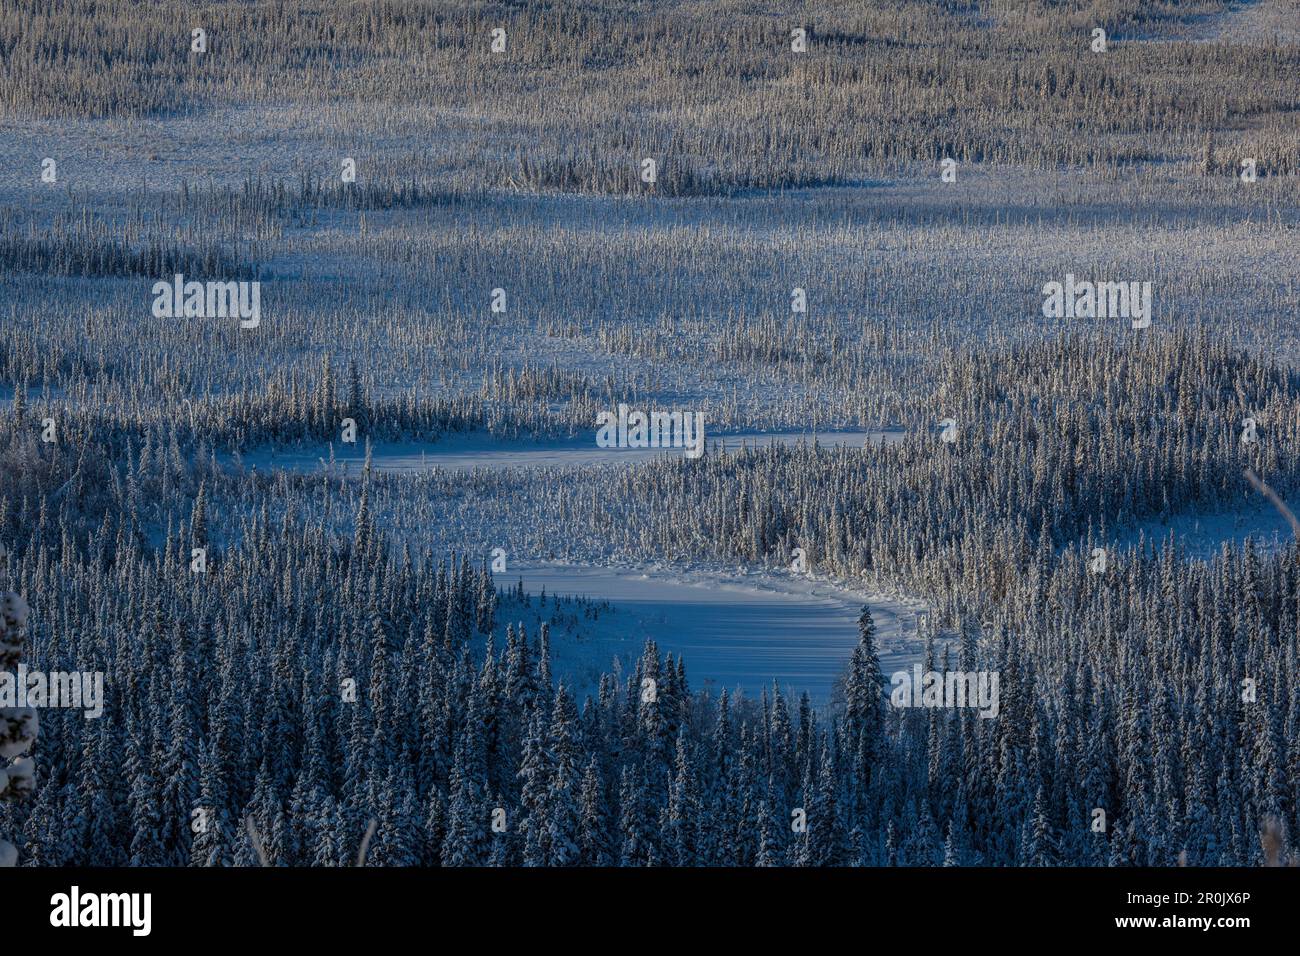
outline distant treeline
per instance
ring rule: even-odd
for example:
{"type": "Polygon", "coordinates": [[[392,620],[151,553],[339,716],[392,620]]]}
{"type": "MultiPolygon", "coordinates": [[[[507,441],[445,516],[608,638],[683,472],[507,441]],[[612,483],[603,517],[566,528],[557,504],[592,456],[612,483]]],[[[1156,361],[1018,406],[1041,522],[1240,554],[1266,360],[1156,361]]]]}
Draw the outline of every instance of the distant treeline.
{"type": "Polygon", "coordinates": [[[668,195],[698,195],[832,183],[917,161],[1117,168],[1136,162],[1199,163],[1207,134],[1218,133],[1232,155],[1212,155],[1203,172],[1235,170],[1234,156],[1256,157],[1261,173],[1291,175],[1298,169],[1293,82],[1300,60],[1296,46],[1168,42],[1197,17],[1226,10],[1224,1],[995,2],[978,6],[941,0],[903,0],[885,5],[779,4],[775,9],[710,11],[693,4],[489,2],[462,9],[398,0],[340,6],[321,2],[217,4],[197,11],[189,4],[18,0],[0,14],[0,111],[15,116],[70,117],[162,116],[223,105],[280,102],[288,89],[302,102],[365,101],[377,120],[392,111],[434,135],[476,144],[466,154],[513,156],[528,144],[517,162],[480,161],[483,182],[529,188],[668,195]],[[635,174],[642,157],[658,157],[666,176],[651,190],[635,174]],[[466,133],[459,117],[510,117],[466,133]],[[807,53],[791,52],[791,30],[806,29],[807,53]],[[1109,31],[1105,54],[1090,49],[1095,27],[1109,31]],[[206,52],[191,51],[191,29],[205,29],[206,52]],[[491,53],[492,30],[505,29],[506,52],[491,53]]]}

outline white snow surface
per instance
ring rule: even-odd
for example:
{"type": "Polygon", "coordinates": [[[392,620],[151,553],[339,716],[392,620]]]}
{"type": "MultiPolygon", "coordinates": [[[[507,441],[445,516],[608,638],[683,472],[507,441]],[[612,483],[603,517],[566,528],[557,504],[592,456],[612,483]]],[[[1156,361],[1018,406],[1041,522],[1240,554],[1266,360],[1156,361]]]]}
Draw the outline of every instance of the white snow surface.
{"type": "MultiPolygon", "coordinates": [[[[544,587],[548,601],[557,594],[609,601],[615,607],[590,626],[590,636],[551,638],[556,673],[567,678],[578,694],[591,692],[600,673],[609,672],[616,657],[624,674],[636,660],[647,637],[657,642],[660,652],[683,656],[691,690],[738,691],[753,699],[775,682],[782,690],[796,696],[806,690],[814,706],[826,706],[858,640],[857,620],[864,605],[869,605],[877,628],[877,647],[885,677],[923,659],[924,643],[917,633],[917,616],[927,611],[923,603],[870,593],[818,577],[777,571],[726,572],[657,567],[631,568],[549,563],[509,568],[495,577],[500,587],[511,587],[521,579],[534,604],[544,587]]],[[[515,605],[502,608],[503,624],[515,605]]]]}
{"type": "MultiPolygon", "coordinates": [[[[595,427],[588,435],[542,441],[507,442],[482,432],[452,435],[432,443],[375,443],[371,450],[372,467],[377,471],[405,473],[426,471],[436,468],[457,471],[512,468],[569,467],[598,464],[634,464],[649,461],[661,456],[682,457],[686,454],[682,448],[601,448],[595,445],[595,427]]],[[[278,469],[316,471],[326,468],[332,451],[336,469],[359,476],[365,460],[365,445],[337,443],[302,447],[260,448],[241,453],[240,460],[245,467],[256,466],[259,470],[278,469]]],[[[775,443],[790,444],[816,441],[825,447],[845,446],[854,448],[901,441],[904,431],[783,432],[752,432],[710,435],[706,424],[705,436],[709,450],[718,450],[721,445],[734,452],[743,446],[760,447],[775,443]]]]}

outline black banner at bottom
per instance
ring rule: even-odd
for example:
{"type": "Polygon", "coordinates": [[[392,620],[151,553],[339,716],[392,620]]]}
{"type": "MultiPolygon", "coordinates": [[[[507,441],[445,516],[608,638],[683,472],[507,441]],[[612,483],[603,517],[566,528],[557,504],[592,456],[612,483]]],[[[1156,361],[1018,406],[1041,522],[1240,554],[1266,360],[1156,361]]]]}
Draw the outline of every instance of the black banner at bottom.
{"type": "Polygon", "coordinates": [[[446,929],[488,933],[492,939],[543,933],[554,942],[562,931],[644,933],[649,938],[689,923],[715,928],[733,943],[748,936],[770,943],[769,934],[853,921],[875,941],[973,929],[1056,932],[1069,941],[1098,935],[1145,938],[1200,936],[1229,943],[1257,930],[1278,933],[1293,926],[1296,871],[1269,869],[895,869],[778,870],[674,869],[627,870],[175,869],[22,869],[8,870],[3,882],[7,927],[14,933],[137,941],[219,940],[232,930],[262,940],[369,944],[378,932],[426,933],[446,929]]]}

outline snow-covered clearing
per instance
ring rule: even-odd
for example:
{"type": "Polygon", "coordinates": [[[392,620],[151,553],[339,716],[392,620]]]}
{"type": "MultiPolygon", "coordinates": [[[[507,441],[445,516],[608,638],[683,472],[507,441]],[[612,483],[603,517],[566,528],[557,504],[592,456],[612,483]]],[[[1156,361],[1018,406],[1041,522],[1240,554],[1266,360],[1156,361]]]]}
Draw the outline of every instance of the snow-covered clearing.
{"type": "Polygon", "coordinates": [[[1178,547],[1189,557],[1209,560],[1220,552],[1225,542],[1231,542],[1235,548],[1241,548],[1247,538],[1253,538],[1257,548],[1265,552],[1287,547],[1294,536],[1288,521],[1267,502],[1256,499],[1230,510],[1209,513],[1177,515],[1166,520],[1153,519],[1139,523],[1132,529],[1126,529],[1118,536],[1122,545],[1134,545],[1143,534],[1147,541],[1162,546],[1168,543],[1171,532],[1178,547]]]}
{"type": "MultiPolygon", "coordinates": [[[[485,433],[449,436],[435,443],[377,443],[371,447],[371,464],[376,471],[406,473],[427,471],[436,468],[455,471],[516,468],[569,467],[598,464],[637,464],[663,456],[681,457],[686,453],[681,448],[599,448],[594,443],[595,427],[588,436],[532,442],[504,442],[485,433]]],[[[260,448],[241,454],[239,461],[247,468],[313,471],[328,467],[332,454],[335,468],[344,474],[359,475],[365,463],[365,445],[339,443],[298,448],[260,448]]],[[[711,452],[725,448],[734,452],[743,446],[764,447],[772,443],[793,444],[816,441],[826,447],[846,446],[852,448],[900,441],[905,433],[898,431],[744,433],[710,436],[706,422],[705,436],[711,452]]]]}
{"type": "Polygon", "coordinates": [[[1300,44],[1300,2],[1296,0],[1238,0],[1219,13],[1191,18],[1185,24],[1155,35],[1135,37],[1135,39],[1154,41],[1186,41],[1204,43],[1261,44],[1300,44]]]}
{"type": "Polygon", "coordinates": [[[1245,43],[1270,42],[1289,44],[1300,43],[1300,4],[1295,0],[1247,0],[1233,4],[1222,13],[1199,22],[1191,30],[1189,38],[1199,42],[1245,43]]]}
{"type": "MultiPolygon", "coordinates": [[[[863,605],[869,605],[875,622],[882,669],[887,676],[922,659],[925,646],[917,634],[917,615],[925,612],[923,604],[854,590],[826,580],[777,572],[725,573],[656,568],[633,569],[584,565],[535,564],[496,575],[498,585],[507,589],[521,580],[534,605],[544,588],[550,606],[555,595],[581,596],[611,603],[615,609],[575,635],[553,637],[552,647],[557,673],[568,676],[580,693],[589,692],[600,673],[609,671],[616,656],[624,673],[639,655],[646,638],[655,639],[661,652],[684,656],[692,690],[743,692],[755,698],[775,680],[782,690],[796,694],[807,691],[814,705],[826,705],[858,639],[857,621],[863,605]]],[[[502,616],[510,615],[513,604],[502,607],[502,616]]]]}

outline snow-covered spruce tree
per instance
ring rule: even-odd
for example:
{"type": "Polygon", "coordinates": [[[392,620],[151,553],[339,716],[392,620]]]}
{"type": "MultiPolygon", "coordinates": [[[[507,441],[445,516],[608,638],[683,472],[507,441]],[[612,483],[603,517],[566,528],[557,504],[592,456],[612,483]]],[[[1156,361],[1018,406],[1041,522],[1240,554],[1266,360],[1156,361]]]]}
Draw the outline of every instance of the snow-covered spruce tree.
{"type": "MultiPolygon", "coordinates": [[[[34,708],[0,708],[0,799],[11,801],[19,799],[30,793],[34,785],[34,763],[32,758],[23,756],[33,745],[38,729],[37,716],[34,708]]],[[[10,670],[16,667],[22,655],[21,637],[29,609],[21,596],[12,592],[5,592],[0,597],[0,668],[10,670]]],[[[16,866],[18,854],[16,847],[7,841],[0,840],[0,866],[16,866]]]]}

